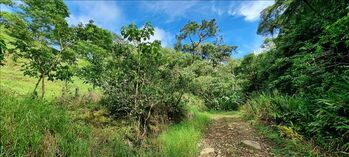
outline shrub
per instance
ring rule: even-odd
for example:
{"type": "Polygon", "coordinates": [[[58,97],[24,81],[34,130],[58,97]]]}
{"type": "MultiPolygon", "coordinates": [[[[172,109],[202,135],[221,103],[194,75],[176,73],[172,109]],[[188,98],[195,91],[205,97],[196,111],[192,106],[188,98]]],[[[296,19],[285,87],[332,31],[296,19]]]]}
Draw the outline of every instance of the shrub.
{"type": "Polygon", "coordinates": [[[143,139],[152,132],[150,124],[150,121],[158,118],[161,119],[167,118],[171,121],[181,121],[185,114],[184,106],[181,102],[187,80],[178,71],[178,62],[177,57],[173,58],[166,56],[171,54],[162,53],[160,41],[149,41],[150,37],[154,34],[154,28],[147,22],[142,28],[138,28],[134,23],[122,28],[121,34],[128,43],[116,45],[115,50],[112,55],[113,58],[107,61],[107,69],[104,74],[103,82],[101,86],[105,95],[103,102],[114,116],[118,118],[126,118],[135,123],[135,136],[134,143],[140,145],[143,139]]]}
{"type": "Polygon", "coordinates": [[[295,135],[299,133],[304,136],[312,139],[319,145],[323,146],[326,150],[335,152],[348,151],[349,147],[348,141],[349,137],[349,130],[348,132],[349,124],[348,116],[349,92],[349,81],[345,80],[344,82],[339,83],[328,91],[324,97],[324,99],[320,99],[315,102],[313,101],[308,101],[301,97],[282,95],[276,92],[270,94],[262,93],[253,97],[247,101],[245,108],[247,115],[251,118],[274,124],[279,124],[283,126],[279,130],[285,133],[285,130],[295,135]]]}
{"type": "MultiPolygon", "coordinates": [[[[247,108],[248,114],[254,118],[274,123],[281,124],[286,124],[290,125],[297,124],[301,125],[309,121],[308,117],[310,116],[306,103],[302,98],[298,98],[294,96],[290,96],[282,95],[276,92],[270,94],[262,93],[252,98],[247,101],[247,108]]],[[[299,130],[300,128],[296,129],[299,130]]]]}
{"type": "MultiPolygon", "coordinates": [[[[230,72],[228,68],[224,66],[221,66],[212,71],[212,74],[199,76],[197,78],[193,79],[191,89],[193,93],[202,99],[209,110],[237,110],[243,99],[241,89],[239,84],[240,80],[235,78],[235,76],[230,72]]],[[[206,67],[202,67],[203,69],[206,67]]]]}
{"type": "Polygon", "coordinates": [[[311,126],[310,132],[319,136],[317,140],[320,144],[327,145],[328,147],[327,149],[335,148],[338,151],[342,150],[349,151],[349,117],[348,119],[349,111],[349,78],[347,78],[342,81],[344,82],[339,82],[333,87],[329,91],[324,97],[324,99],[319,99],[317,103],[318,103],[319,107],[316,112],[313,122],[309,125],[311,126]]]}

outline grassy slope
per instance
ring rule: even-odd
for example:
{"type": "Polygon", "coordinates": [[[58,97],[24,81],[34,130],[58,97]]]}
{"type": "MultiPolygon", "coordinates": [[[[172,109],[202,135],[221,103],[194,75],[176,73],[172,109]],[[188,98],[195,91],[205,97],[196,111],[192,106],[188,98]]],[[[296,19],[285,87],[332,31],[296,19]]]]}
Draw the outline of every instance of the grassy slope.
{"type": "MultiPolygon", "coordinates": [[[[74,156],[84,155],[88,156],[95,155],[111,155],[122,156],[129,153],[123,144],[118,141],[118,134],[114,134],[116,128],[108,127],[106,129],[94,128],[87,124],[73,122],[73,117],[68,113],[66,108],[58,107],[48,102],[42,101],[33,101],[22,96],[13,98],[7,94],[2,92],[1,97],[2,102],[0,110],[1,116],[1,130],[2,134],[1,138],[0,155],[28,154],[28,148],[32,149],[30,153],[35,154],[52,153],[58,150],[64,154],[74,156]],[[52,141],[45,144],[44,140],[52,141]],[[106,140],[110,142],[104,143],[99,143],[106,140]],[[26,128],[37,128],[33,130],[29,130],[26,128]],[[7,147],[12,144],[11,150],[7,147]],[[49,136],[55,136],[54,138],[49,136]]],[[[178,124],[171,126],[157,138],[155,140],[158,145],[155,150],[145,151],[140,150],[135,154],[138,156],[164,156],[168,157],[177,156],[196,156],[198,153],[198,144],[212,115],[230,115],[239,114],[239,112],[228,112],[208,114],[200,111],[194,107],[189,110],[193,113],[193,118],[178,124]]],[[[0,89],[8,91],[14,91],[20,95],[26,95],[32,91],[36,82],[36,78],[31,78],[23,75],[18,64],[10,63],[0,68],[0,89]]],[[[291,141],[282,139],[278,133],[260,125],[256,127],[260,133],[273,141],[276,145],[281,147],[275,147],[274,153],[280,155],[290,155],[301,154],[305,155],[308,149],[303,148],[302,146],[291,141]]],[[[63,83],[59,81],[52,82],[48,81],[47,86],[46,98],[51,101],[56,97],[60,96],[63,83]]],[[[75,79],[74,83],[71,85],[72,89],[79,87],[82,93],[86,93],[90,86],[83,84],[81,80],[75,79]]],[[[193,102],[189,102],[190,106],[203,106],[202,102],[194,98],[193,102]]],[[[17,95],[13,93],[9,95],[17,95]]]]}
{"type": "MultiPolygon", "coordinates": [[[[63,85],[63,81],[46,81],[46,91],[45,100],[35,100],[28,98],[33,90],[37,79],[24,76],[20,66],[22,63],[14,63],[9,59],[5,66],[0,67],[0,140],[0,156],[21,156],[25,155],[44,156],[50,156],[56,153],[65,156],[125,156],[127,149],[120,139],[119,127],[111,125],[104,127],[100,127],[93,124],[100,119],[110,118],[98,114],[101,108],[98,104],[84,105],[79,104],[81,100],[72,100],[68,99],[69,104],[63,105],[55,104],[55,98],[60,97],[63,85]]],[[[86,93],[91,86],[85,84],[80,80],[74,77],[74,83],[69,85],[72,93],[77,86],[82,94],[86,93]]]]}
{"type": "MultiPolygon", "coordinates": [[[[156,148],[151,150],[140,150],[130,153],[120,140],[120,133],[115,133],[120,129],[112,126],[108,126],[103,128],[99,128],[80,120],[75,117],[83,116],[80,110],[94,114],[85,108],[76,104],[73,109],[62,106],[58,106],[51,102],[55,97],[59,97],[61,93],[63,82],[59,81],[52,82],[47,80],[46,85],[46,101],[32,100],[26,97],[33,91],[37,79],[22,75],[20,64],[9,61],[6,65],[0,68],[0,80],[1,104],[0,113],[1,125],[0,129],[3,134],[0,137],[0,155],[47,155],[57,153],[70,156],[124,156],[127,154],[129,156],[164,156],[168,157],[177,156],[181,153],[180,156],[196,156],[198,152],[198,145],[209,120],[209,115],[204,113],[199,112],[197,108],[193,107],[189,109],[193,116],[193,118],[178,124],[172,125],[168,129],[155,139],[156,144],[156,148]]],[[[76,87],[80,87],[81,93],[86,93],[91,86],[85,84],[80,80],[74,78],[74,83],[70,85],[72,92],[76,87]]],[[[190,105],[202,104],[197,100],[190,105]]],[[[39,93],[41,92],[39,87],[39,93]]]]}
{"type": "MultiPolygon", "coordinates": [[[[15,63],[9,60],[8,61],[5,66],[1,66],[0,69],[0,88],[4,90],[11,90],[21,95],[25,95],[31,93],[33,90],[38,79],[27,76],[24,76],[22,71],[21,70],[21,63],[15,63]]],[[[46,79],[46,94],[45,98],[48,99],[52,99],[61,95],[62,88],[63,86],[63,82],[61,81],[54,81],[56,82],[48,81],[46,79]]],[[[75,88],[79,87],[81,93],[87,93],[88,89],[92,87],[91,86],[83,83],[83,81],[76,78],[73,78],[74,82],[73,83],[69,85],[72,93],[75,88]]],[[[40,83],[38,89],[39,95],[41,92],[41,88],[40,83]]]]}
{"type": "MultiPolygon", "coordinates": [[[[33,101],[22,96],[14,98],[12,96],[17,94],[24,95],[31,93],[36,83],[36,79],[24,76],[18,64],[8,61],[7,65],[0,68],[0,87],[2,91],[1,98],[2,102],[0,110],[1,116],[1,135],[0,155],[9,155],[4,153],[8,153],[23,154],[28,153],[28,147],[30,146],[33,154],[40,153],[52,153],[56,149],[70,155],[114,155],[127,153],[125,147],[115,138],[119,135],[110,133],[110,130],[115,133],[115,128],[111,127],[104,129],[94,128],[86,124],[72,122],[73,117],[67,111],[68,109],[58,107],[48,102],[42,101],[33,101]],[[55,148],[42,148],[47,147],[43,142],[43,138],[50,138],[50,132],[55,132],[56,145],[50,146],[55,148]],[[9,95],[3,92],[3,90],[16,92],[9,95]],[[101,139],[110,141],[106,143],[99,143],[101,139]],[[11,150],[5,147],[12,144],[11,150]],[[34,130],[29,130],[26,128],[37,128],[34,130]],[[79,137],[77,141],[70,139],[79,137]],[[83,154],[89,151],[89,154],[83,154]],[[72,146],[69,141],[73,144],[72,146]]],[[[176,156],[196,156],[199,150],[197,146],[212,115],[240,114],[238,112],[220,113],[215,112],[212,114],[202,113],[195,107],[190,109],[194,116],[190,120],[171,126],[156,139],[158,145],[156,149],[146,153],[138,151],[137,156],[165,156],[169,157],[176,156]]],[[[273,150],[275,154],[282,155],[293,155],[298,154],[308,155],[309,149],[291,140],[282,139],[278,133],[262,125],[257,125],[257,130],[276,144],[273,150]]],[[[61,95],[61,90],[64,82],[58,81],[53,82],[47,81],[46,99],[51,100],[61,95]]],[[[73,84],[70,85],[72,90],[78,86],[82,93],[86,93],[91,86],[84,84],[81,80],[75,79],[73,84]]],[[[204,106],[201,101],[195,98],[189,102],[190,106],[204,106]]]]}

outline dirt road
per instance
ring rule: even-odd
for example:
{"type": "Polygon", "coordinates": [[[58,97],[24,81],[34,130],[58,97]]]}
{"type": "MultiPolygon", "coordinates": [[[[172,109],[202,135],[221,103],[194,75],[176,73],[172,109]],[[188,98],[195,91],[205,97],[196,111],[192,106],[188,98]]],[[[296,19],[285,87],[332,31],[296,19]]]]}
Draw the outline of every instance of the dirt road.
{"type": "Polygon", "coordinates": [[[199,157],[254,157],[260,157],[273,156],[270,152],[270,147],[266,143],[255,131],[250,124],[246,122],[238,115],[213,115],[213,121],[206,133],[204,138],[200,145],[201,151],[199,157]]]}

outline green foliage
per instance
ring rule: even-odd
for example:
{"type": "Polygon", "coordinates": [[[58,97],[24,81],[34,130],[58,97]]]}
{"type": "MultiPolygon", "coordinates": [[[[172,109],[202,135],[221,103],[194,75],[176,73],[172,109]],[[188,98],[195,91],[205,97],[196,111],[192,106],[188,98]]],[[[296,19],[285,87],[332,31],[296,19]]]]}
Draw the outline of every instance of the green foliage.
{"type": "Polygon", "coordinates": [[[70,81],[72,76],[68,66],[74,62],[75,58],[72,52],[69,48],[69,41],[71,33],[65,18],[69,16],[68,8],[66,6],[63,1],[52,1],[48,2],[44,1],[38,1],[24,0],[22,4],[20,2],[13,13],[4,13],[8,14],[5,18],[5,28],[10,30],[9,35],[16,39],[13,43],[16,56],[22,57],[26,59],[27,63],[23,65],[24,74],[33,77],[37,77],[38,81],[34,90],[35,95],[37,87],[40,81],[42,81],[42,93],[41,97],[43,98],[45,93],[45,86],[44,82],[46,77],[52,81],[58,79],[70,81]]]}
{"type": "Polygon", "coordinates": [[[5,64],[3,63],[2,63],[5,58],[5,51],[7,50],[6,45],[4,40],[0,39],[0,66],[5,64]]]}
{"type": "Polygon", "coordinates": [[[229,64],[225,65],[221,65],[214,68],[209,65],[206,60],[202,61],[198,60],[185,70],[193,72],[193,79],[191,83],[190,88],[192,92],[203,100],[208,109],[213,110],[237,110],[242,101],[243,96],[241,90],[239,83],[241,83],[239,79],[235,78],[235,76],[232,72],[232,67],[229,66],[229,64]]]}
{"type": "Polygon", "coordinates": [[[134,142],[139,144],[145,136],[149,134],[150,127],[148,122],[153,118],[160,117],[175,121],[180,121],[186,113],[181,100],[184,91],[183,87],[186,86],[186,78],[181,75],[178,71],[178,64],[176,58],[169,57],[162,53],[159,41],[149,42],[150,36],[154,34],[154,28],[147,22],[140,30],[134,23],[122,28],[121,34],[128,43],[120,43],[116,46],[111,59],[107,61],[107,68],[104,75],[105,76],[102,88],[106,97],[103,102],[109,109],[113,115],[117,117],[128,118],[136,123],[137,128],[135,128],[136,138],[134,142]]]}
{"type": "Polygon", "coordinates": [[[205,20],[202,20],[201,24],[199,24],[193,21],[188,22],[180,31],[180,34],[175,38],[177,38],[177,42],[175,46],[175,49],[179,51],[189,52],[193,54],[194,55],[201,55],[197,53],[197,48],[199,48],[200,44],[206,40],[215,37],[217,34],[218,28],[216,24],[216,21],[217,20],[213,19],[209,21],[205,20]],[[182,40],[186,40],[184,39],[190,40],[188,44],[182,44],[182,40]]]}
{"type": "MultiPolygon", "coordinates": [[[[26,95],[31,93],[33,88],[34,88],[37,81],[36,79],[29,77],[23,76],[23,72],[19,69],[21,69],[21,65],[23,61],[19,60],[16,61],[18,62],[11,61],[13,60],[8,60],[5,65],[1,67],[0,72],[0,89],[13,91],[19,94],[20,95],[26,95]]],[[[54,81],[48,81],[47,83],[46,94],[45,99],[51,101],[58,97],[62,95],[62,90],[63,86],[65,89],[65,82],[58,80],[54,81]]],[[[79,88],[81,94],[83,95],[87,93],[88,93],[88,89],[93,87],[89,84],[84,84],[83,81],[75,77],[72,78],[74,82],[68,85],[68,89],[67,93],[74,93],[77,87],[78,88],[79,88]]],[[[38,89],[38,92],[40,92],[40,89],[38,89]]]]}
{"type": "Polygon", "coordinates": [[[28,98],[21,98],[10,96],[15,93],[9,93],[1,90],[0,99],[1,97],[0,120],[1,131],[0,140],[1,141],[0,148],[1,155],[8,156],[20,156],[24,155],[41,156],[39,155],[48,156],[56,155],[58,154],[64,156],[88,156],[88,144],[90,128],[87,127],[82,124],[75,124],[65,111],[45,101],[35,100],[28,98]]]}
{"type": "Polygon", "coordinates": [[[304,136],[311,139],[318,144],[323,146],[327,150],[335,150],[339,152],[342,150],[347,150],[348,146],[347,142],[348,138],[348,119],[346,118],[348,105],[348,87],[348,82],[346,82],[334,87],[330,94],[327,95],[327,99],[322,99],[318,100],[318,105],[315,109],[311,108],[310,102],[301,97],[293,97],[282,95],[278,93],[268,94],[263,93],[253,97],[247,101],[246,107],[247,114],[250,118],[260,120],[271,124],[284,125],[289,127],[297,133],[299,133],[304,136]]]}
{"type": "Polygon", "coordinates": [[[229,59],[233,51],[235,51],[237,47],[235,46],[221,45],[217,43],[214,44],[205,44],[201,45],[202,58],[210,61],[211,62],[213,67],[217,67],[217,65],[224,61],[230,60],[229,59]]]}
{"type": "Polygon", "coordinates": [[[211,21],[202,20],[201,25],[193,21],[188,22],[180,31],[180,34],[176,36],[177,40],[175,47],[176,51],[181,51],[189,53],[193,55],[193,59],[205,59],[211,62],[212,66],[215,67],[222,62],[227,61],[230,57],[231,53],[236,50],[237,46],[231,46],[223,44],[223,37],[221,36],[217,38],[218,27],[215,19],[209,20],[211,21]],[[205,43],[208,39],[213,39],[216,38],[214,42],[210,43],[205,43]],[[184,44],[182,43],[184,40],[184,44]]]}
{"type": "MultiPolygon", "coordinates": [[[[252,98],[247,101],[247,106],[248,114],[254,118],[264,120],[272,123],[281,124],[287,124],[293,127],[297,127],[293,125],[305,126],[309,120],[307,119],[310,115],[306,102],[300,98],[280,95],[279,93],[275,92],[272,94],[268,94],[262,93],[252,98]]],[[[302,130],[299,127],[297,130],[298,131],[302,130]]]]}
{"type": "Polygon", "coordinates": [[[85,83],[89,83],[93,85],[93,87],[97,87],[102,85],[102,81],[105,76],[103,76],[106,66],[106,59],[109,57],[114,45],[113,43],[114,35],[110,32],[97,26],[91,20],[87,25],[80,24],[73,29],[76,34],[77,42],[73,45],[74,49],[79,57],[88,63],[78,68],[77,75],[81,78],[85,80],[85,83]]]}
{"type": "Polygon", "coordinates": [[[349,151],[349,121],[348,117],[349,113],[349,79],[345,78],[342,82],[338,82],[335,86],[330,89],[329,93],[325,95],[323,99],[318,100],[319,107],[316,109],[316,113],[313,121],[310,125],[312,129],[309,131],[322,137],[316,140],[321,144],[325,144],[329,147],[327,149],[333,148],[337,148],[337,150],[342,150],[349,151]]]}
{"type": "MultiPolygon", "coordinates": [[[[23,90],[30,86],[21,83],[28,80],[33,84],[35,96],[41,81],[42,99],[46,93],[45,81],[63,81],[66,88],[69,82],[73,82],[74,76],[78,76],[88,83],[103,90],[103,104],[109,109],[89,112],[92,116],[85,118],[84,122],[104,124],[113,120],[104,117],[110,112],[113,117],[128,119],[133,127],[130,134],[136,139],[129,139],[140,147],[146,136],[157,133],[162,125],[172,122],[179,122],[187,117],[186,106],[196,107],[202,110],[236,110],[244,100],[248,98],[246,107],[249,115],[256,119],[279,125],[279,129],[285,136],[310,138],[330,151],[349,151],[348,139],[348,100],[349,34],[349,26],[348,1],[344,0],[333,1],[317,0],[279,0],[262,11],[257,34],[270,35],[278,34],[273,38],[268,38],[263,45],[265,51],[259,55],[251,54],[236,62],[229,57],[238,47],[223,44],[223,37],[218,37],[219,30],[215,19],[198,22],[190,21],[180,30],[174,50],[162,48],[160,41],[149,41],[155,30],[149,22],[140,28],[133,24],[122,27],[121,37],[97,26],[92,21],[69,28],[66,19],[70,14],[63,0],[50,1],[36,0],[24,0],[19,3],[8,0],[1,0],[2,5],[12,8],[12,12],[0,11],[0,65],[9,64],[4,60],[8,56],[21,60],[24,74],[38,79],[36,83],[29,79],[21,78],[7,67],[3,66],[0,72],[5,72],[6,76],[1,76],[1,87],[8,87],[23,90]],[[192,104],[204,102],[205,107],[192,104]],[[23,80],[15,82],[18,78],[23,80]]],[[[129,150],[118,140],[122,137],[105,135],[114,132],[114,128],[92,130],[82,124],[74,125],[65,110],[45,101],[14,98],[1,91],[1,126],[1,155],[50,156],[54,155],[65,156],[127,156],[129,150]],[[91,131],[99,135],[92,138],[91,131]],[[112,149],[122,149],[117,153],[112,149]],[[91,143],[91,138],[97,142],[91,143]]],[[[161,145],[160,152],[166,156],[195,156],[197,152],[197,142],[200,138],[203,127],[208,121],[205,115],[195,114],[194,119],[172,126],[168,131],[160,136],[161,145]],[[178,136],[182,137],[180,141],[173,140],[178,136]]],[[[53,91],[58,88],[54,84],[53,91]]]]}
{"type": "MultiPolygon", "coordinates": [[[[0,35],[0,65],[4,65],[5,55],[11,53],[15,47],[14,44],[17,40],[13,34],[12,36],[12,32],[18,31],[18,25],[21,26],[25,25],[25,23],[23,19],[18,15],[6,12],[5,12],[1,10],[0,13],[0,30],[1,28],[0,35]]],[[[3,5],[7,4],[7,7],[10,7],[12,2],[10,1],[6,2],[3,2],[5,3],[1,5],[3,5]]]]}
{"type": "Polygon", "coordinates": [[[346,129],[348,124],[347,120],[347,114],[348,103],[341,100],[346,100],[348,96],[342,93],[348,93],[346,86],[347,82],[343,81],[343,77],[347,77],[348,73],[349,60],[348,55],[348,20],[348,2],[343,0],[335,1],[326,1],[322,0],[310,1],[299,1],[293,0],[289,1],[277,0],[274,4],[262,11],[261,16],[262,19],[259,25],[258,33],[263,35],[278,34],[275,38],[266,40],[266,43],[273,43],[262,53],[257,55],[251,54],[242,59],[240,65],[235,69],[239,77],[243,82],[242,87],[244,92],[248,95],[252,95],[256,92],[263,92],[270,93],[276,89],[281,93],[274,95],[263,94],[249,100],[253,105],[259,118],[266,120],[270,120],[279,123],[285,123],[294,130],[298,131],[307,138],[314,138],[316,143],[322,146],[329,151],[348,151],[348,144],[344,142],[348,140],[346,129]],[[341,83],[342,88],[337,87],[341,83]],[[341,91],[337,93],[336,90],[341,91]]]}
{"type": "Polygon", "coordinates": [[[319,156],[320,153],[313,149],[313,148],[314,147],[309,144],[305,144],[304,142],[297,140],[287,138],[283,138],[279,132],[279,129],[275,126],[266,126],[261,124],[257,124],[255,127],[259,133],[269,141],[271,141],[270,143],[272,147],[271,152],[275,154],[277,156],[319,156]]]}

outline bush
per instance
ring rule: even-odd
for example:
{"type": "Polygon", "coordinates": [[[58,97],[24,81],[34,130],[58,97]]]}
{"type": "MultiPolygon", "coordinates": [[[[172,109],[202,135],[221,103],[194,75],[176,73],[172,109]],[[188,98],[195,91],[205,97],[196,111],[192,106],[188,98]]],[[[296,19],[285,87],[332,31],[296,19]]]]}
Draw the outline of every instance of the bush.
{"type": "MultiPolygon", "coordinates": [[[[326,99],[320,99],[315,102],[309,101],[301,97],[282,95],[276,92],[269,94],[263,93],[253,96],[247,102],[245,107],[246,113],[250,118],[282,126],[282,128],[287,128],[295,134],[299,133],[304,136],[312,139],[319,145],[329,151],[335,151],[340,152],[349,150],[349,122],[348,118],[349,90],[349,82],[347,79],[345,82],[339,83],[330,90],[324,97],[326,99]]],[[[279,128],[281,132],[283,130],[279,128]]]]}
{"type": "Polygon", "coordinates": [[[329,91],[325,97],[324,95],[324,99],[319,99],[317,103],[320,106],[316,109],[316,113],[313,122],[310,124],[311,128],[310,132],[319,136],[317,140],[320,144],[327,145],[328,147],[327,149],[335,148],[338,151],[342,150],[349,151],[349,117],[348,119],[349,111],[349,78],[347,78],[342,81],[344,82],[339,82],[333,87],[329,91]]]}
{"type": "MultiPolygon", "coordinates": [[[[271,94],[262,93],[258,95],[253,97],[247,101],[247,112],[251,117],[273,123],[282,124],[286,124],[291,125],[296,124],[300,125],[305,124],[309,121],[308,117],[310,116],[306,103],[303,99],[293,96],[280,95],[279,93],[275,92],[271,94]]],[[[298,131],[302,128],[297,128],[298,131]]],[[[296,125],[292,127],[297,127],[296,125]]]]}
{"type": "MultiPolygon", "coordinates": [[[[214,69],[209,69],[211,68],[206,69],[206,67],[201,67],[201,70],[205,69],[211,71],[209,75],[205,74],[200,77],[200,73],[206,73],[201,71],[195,79],[193,79],[191,89],[193,93],[202,99],[209,110],[237,110],[241,103],[242,103],[243,97],[240,86],[240,80],[235,78],[235,77],[231,72],[229,68],[225,65],[219,66],[214,69]]],[[[201,61],[204,63],[207,61],[201,61]]]]}
{"type": "Polygon", "coordinates": [[[166,53],[162,51],[160,41],[147,41],[154,32],[154,28],[147,22],[142,28],[138,28],[134,23],[122,28],[121,35],[127,40],[128,44],[120,44],[116,45],[115,50],[112,55],[113,58],[107,61],[107,69],[104,73],[101,85],[105,96],[103,103],[109,109],[111,114],[118,118],[126,118],[135,123],[134,132],[134,137],[136,137],[133,142],[139,146],[145,137],[154,131],[149,123],[157,124],[154,120],[158,119],[168,121],[173,121],[177,122],[182,120],[185,114],[184,105],[181,100],[183,95],[187,80],[179,71],[180,58],[174,54],[166,53]],[[168,57],[173,56],[174,58],[168,57]]]}

